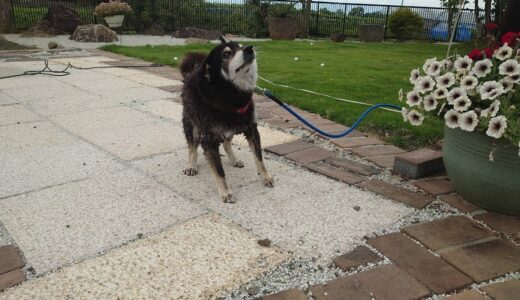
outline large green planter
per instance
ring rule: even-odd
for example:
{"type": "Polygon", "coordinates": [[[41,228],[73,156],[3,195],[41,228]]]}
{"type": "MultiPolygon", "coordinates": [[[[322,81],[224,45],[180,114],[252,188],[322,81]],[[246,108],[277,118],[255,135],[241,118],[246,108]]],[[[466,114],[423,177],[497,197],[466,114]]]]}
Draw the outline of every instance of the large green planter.
{"type": "Polygon", "coordinates": [[[465,200],[485,209],[511,215],[520,216],[520,158],[518,154],[518,147],[504,141],[491,138],[482,133],[474,132],[466,132],[459,129],[451,129],[446,127],[443,146],[443,158],[448,175],[456,190],[465,200]],[[494,149],[494,161],[489,161],[489,154],[494,149]]]}

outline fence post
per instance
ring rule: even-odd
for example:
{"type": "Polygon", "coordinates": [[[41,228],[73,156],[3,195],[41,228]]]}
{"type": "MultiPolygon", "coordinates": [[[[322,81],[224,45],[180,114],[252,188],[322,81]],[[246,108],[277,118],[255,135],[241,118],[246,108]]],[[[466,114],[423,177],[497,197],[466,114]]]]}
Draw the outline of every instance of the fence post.
{"type": "Polygon", "coordinates": [[[344,8],[345,6],[344,10],[343,25],[343,33],[345,36],[346,32],[346,26],[347,10],[347,4],[344,4],[344,8]]]}
{"type": "Polygon", "coordinates": [[[319,36],[319,14],[320,8],[319,10],[320,2],[317,2],[317,6],[316,19],[316,36],[319,36]]]}
{"type": "Polygon", "coordinates": [[[387,6],[387,9],[385,21],[384,38],[385,41],[387,38],[388,22],[390,6],[387,6]]]}
{"type": "Polygon", "coordinates": [[[14,17],[13,19],[14,14],[12,11],[12,5],[11,0],[0,0],[0,33],[8,33],[14,30],[14,17]]]}

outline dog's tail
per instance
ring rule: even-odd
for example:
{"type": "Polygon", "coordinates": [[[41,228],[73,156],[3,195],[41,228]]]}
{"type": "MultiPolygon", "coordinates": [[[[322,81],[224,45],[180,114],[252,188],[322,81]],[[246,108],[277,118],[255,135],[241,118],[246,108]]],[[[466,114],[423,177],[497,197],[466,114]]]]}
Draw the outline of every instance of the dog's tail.
{"type": "Polygon", "coordinates": [[[204,63],[205,60],[207,56],[206,54],[198,53],[187,53],[182,61],[180,65],[180,69],[183,76],[185,78],[197,68],[200,64],[204,63]]]}

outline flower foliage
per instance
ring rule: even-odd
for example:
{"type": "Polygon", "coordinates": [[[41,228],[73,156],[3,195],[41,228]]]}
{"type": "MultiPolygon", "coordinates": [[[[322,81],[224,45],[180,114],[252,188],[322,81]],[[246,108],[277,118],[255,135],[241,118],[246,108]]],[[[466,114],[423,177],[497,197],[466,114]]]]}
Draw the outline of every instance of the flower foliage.
{"type": "Polygon", "coordinates": [[[466,56],[456,56],[444,60],[428,59],[423,66],[412,71],[410,77],[410,81],[414,86],[411,91],[400,91],[401,95],[406,95],[406,106],[402,110],[403,120],[414,126],[420,126],[423,122],[425,114],[443,118],[447,127],[460,129],[468,132],[477,131],[484,132],[490,137],[497,139],[506,139],[520,147],[520,53],[518,49],[520,45],[520,33],[507,33],[502,37],[503,45],[493,50],[489,48],[481,50],[476,49],[466,56]]]}
{"type": "Polygon", "coordinates": [[[101,3],[95,7],[94,11],[94,15],[97,16],[101,17],[105,17],[117,15],[127,15],[131,13],[132,13],[132,9],[128,3],[120,1],[121,0],[110,0],[109,2],[105,2],[101,3]]]}

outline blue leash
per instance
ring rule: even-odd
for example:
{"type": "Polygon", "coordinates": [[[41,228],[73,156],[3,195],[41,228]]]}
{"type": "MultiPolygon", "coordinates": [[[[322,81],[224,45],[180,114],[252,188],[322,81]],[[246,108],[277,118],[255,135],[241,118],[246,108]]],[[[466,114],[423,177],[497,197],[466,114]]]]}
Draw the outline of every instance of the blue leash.
{"type": "Polygon", "coordinates": [[[365,110],[362,114],[357,120],[350,128],[343,132],[339,133],[332,133],[326,132],[320,129],[293,110],[290,106],[283,102],[269,91],[270,90],[259,88],[261,87],[255,87],[255,92],[265,96],[272,100],[282,107],[307,126],[322,135],[331,138],[341,138],[346,136],[355,130],[360,124],[368,115],[371,112],[379,108],[392,108],[401,111],[401,107],[396,105],[388,104],[376,104],[365,110]]]}

